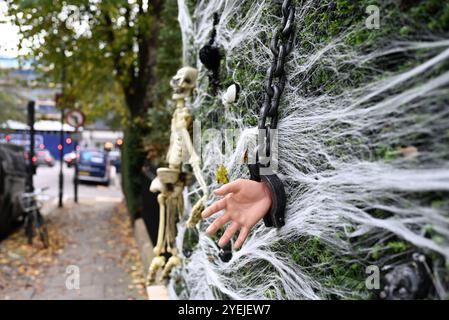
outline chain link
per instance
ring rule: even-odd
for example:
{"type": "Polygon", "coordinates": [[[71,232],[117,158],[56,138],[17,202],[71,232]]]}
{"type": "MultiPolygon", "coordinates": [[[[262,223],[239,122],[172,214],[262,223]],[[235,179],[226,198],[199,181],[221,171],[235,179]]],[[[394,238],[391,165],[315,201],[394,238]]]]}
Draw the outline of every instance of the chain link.
{"type": "MultiPolygon", "coordinates": [[[[282,6],[282,25],[275,29],[270,46],[270,49],[273,55],[271,66],[268,68],[264,88],[265,92],[263,102],[260,111],[258,127],[259,129],[259,134],[264,134],[259,141],[264,141],[265,149],[265,156],[269,159],[271,156],[271,144],[270,129],[277,129],[278,115],[278,110],[281,96],[284,90],[286,82],[285,67],[286,58],[293,48],[294,34],[294,24],[295,8],[291,0],[284,0],[282,6]]],[[[257,154],[256,161],[260,166],[259,158],[257,154]]],[[[263,150],[260,145],[258,150],[263,150]]]]}
{"type": "Polygon", "coordinates": [[[214,44],[217,33],[217,32],[216,28],[219,22],[219,16],[218,12],[215,12],[213,15],[213,26],[209,41],[209,45],[213,45],[214,44]]]}

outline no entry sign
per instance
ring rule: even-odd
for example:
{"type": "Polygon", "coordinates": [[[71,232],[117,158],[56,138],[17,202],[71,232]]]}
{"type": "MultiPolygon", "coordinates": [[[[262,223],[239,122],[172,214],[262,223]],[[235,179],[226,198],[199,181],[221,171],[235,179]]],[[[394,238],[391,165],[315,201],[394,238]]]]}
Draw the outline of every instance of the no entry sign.
{"type": "Polygon", "coordinates": [[[83,126],[85,121],[85,117],[84,113],[79,110],[72,110],[68,112],[66,116],[66,122],[73,127],[74,127],[77,129],[83,126]]]}

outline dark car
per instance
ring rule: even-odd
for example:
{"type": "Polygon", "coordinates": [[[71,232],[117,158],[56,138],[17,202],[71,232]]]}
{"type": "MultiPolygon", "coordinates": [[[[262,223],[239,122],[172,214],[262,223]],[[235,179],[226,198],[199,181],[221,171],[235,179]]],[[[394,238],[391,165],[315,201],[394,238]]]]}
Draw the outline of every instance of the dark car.
{"type": "MultiPolygon", "coordinates": [[[[47,149],[39,149],[35,151],[35,154],[32,160],[35,166],[40,166],[45,165],[49,167],[53,167],[55,164],[55,159],[47,149]]],[[[29,151],[27,151],[25,155],[25,160],[28,160],[29,156],[29,151]]]]}
{"type": "Polygon", "coordinates": [[[78,177],[79,181],[96,182],[108,185],[110,181],[110,163],[107,152],[102,151],[98,150],[81,150],[78,161],[78,177]]]}
{"type": "Polygon", "coordinates": [[[46,165],[50,167],[53,167],[55,164],[55,160],[54,158],[49,151],[50,150],[45,149],[41,149],[37,151],[36,150],[35,159],[37,160],[32,162],[36,162],[36,165],[46,165]]]}
{"type": "Polygon", "coordinates": [[[27,168],[25,160],[25,150],[20,146],[9,144],[0,144],[0,239],[6,237],[10,231],[21,217],[23,213],[21,209],[20,203],[21,195],[26,191],[27,168]]]}

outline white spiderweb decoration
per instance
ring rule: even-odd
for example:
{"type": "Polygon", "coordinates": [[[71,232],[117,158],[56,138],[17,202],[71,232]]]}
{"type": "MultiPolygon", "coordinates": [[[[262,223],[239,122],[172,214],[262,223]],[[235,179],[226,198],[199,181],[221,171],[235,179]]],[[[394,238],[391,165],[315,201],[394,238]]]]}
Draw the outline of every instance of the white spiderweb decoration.
{"type": "MultiPolygon", "coordinates": [[[[172,298],[209,299],[223,298],[240,299],[322,299],[330,296],[344,298],[353,296],[349,289],[333,285],[315,274],[311,268],[331,268],[325,262],[306,266],[296,263],[280,243],[294,243],[299,240],[317,237],[338,255],[355,257],[350,263],[369,264],[374,244],[381,247],[393,237],[406,241],[416,248],[439,254],[444,259],[449,259],[449,218],[447,206],[434,206],[414,195],[449,192],[449,152],[448,148],[449,122],[449,38],[429,38],[418,41],[386,39],[384,45],[361,52],[346,44],[345,39],[364,26],[356,25],[323,44],[309,38],[310,48],[306,50],[295,47],[287,62],[288,82],[280,104],[279,139],[279,172],[285,180],[288,199],[285,226],[278,230],[265,228],[262,222],[256,227],[242,249],[234,254],[231,262],[225,263],[217,259],[217,246],[204,232],[211,219],[202,225],[198,245],[192,256],[184,261],[184,267],[176,271],[169,287],[172,298]],[[303,84],[311,81],[318,67],[333,71],[334,77],[317,93],[308,91],[303,84]],[[405,56],[416,62],[409,67],[391,71],[384,70],[377,62],[398,55],[405,56]],[[392,158],[377,155],[375,150],[382,150],[388,146],[404,146],[421,145],[409,155],[399,147],[386,151],[392,158]],[[351,82],[351,73],[354,69],[371,72],[356,86],[342,84],[351,82]],[[323,89],[330,83],[347,89],[332,94],[323,89]],[[438,235],[438,241],[425,234],[430,225],[438,235]],[[371,213],[377,209],[388,213],[388,217],[377,217],[371,213]],[[179,279],[183,280],[184,290],[177,289],[179,279]]],[[[235,150],[228,155],[221,155],[221,137],[209,138],[202,151],[203,169],[213,189],[220,186],[214,180],[218,164],[225,163],[232,180],[249,176],[246,167],[241,164],[242,156],[256,134],[256,127],[247,125],[244,119],[257,119],[258,95],[262,89],[263,78],[251,77],[251,69],[263,75],[270,64],[269,41],[262,41],[261,34],[269,34],[280,22],[280,17],[269,9],[277,5],[274,1],[198,0],[192,15],[185,0],[178,0],[180,24],[183,36],[183,61],[200,69],[200,86],[192,104],[195,110],[212,98],[207,93],[207,73],[198,59],[198,51],[208,41],[214,11],[220,12],[216,41],[226,54],[223,72],[241,85],[242,90],[238,104],[240,111],[226,110],[226,126],[238,128],[240,132],[235,150]],[[242,82],[239,72],[247,73],[242,82]]],[[[312,10],[317,10],[319,1],[303,1],[296,9],[297,34],[307,31],[301,21],[312,10]]],[[[447,294],[436,270],[432,276],[439,298],[447,294]]],[[[178,247],[182,247],[183,226],[179,224],[178,247]]],[[[215,200],[212,196],[207,204],[215,200]]]]}

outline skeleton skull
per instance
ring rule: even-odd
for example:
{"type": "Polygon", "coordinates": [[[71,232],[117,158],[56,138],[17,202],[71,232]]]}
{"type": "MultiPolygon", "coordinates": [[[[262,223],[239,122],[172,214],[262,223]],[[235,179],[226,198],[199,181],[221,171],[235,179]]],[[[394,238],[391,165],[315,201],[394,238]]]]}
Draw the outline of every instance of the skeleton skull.
{"type": "Polygon", "coordinates": [[[171,79],[170,84],[173,89],[174,93],[172,97],[175,100],[184,99],[191,95],[192,92],[196,85],[197,75],[198,77],[198,72],[195,68],[189,67],[184,67],[179,69],[175,76],[171,79]]]}

